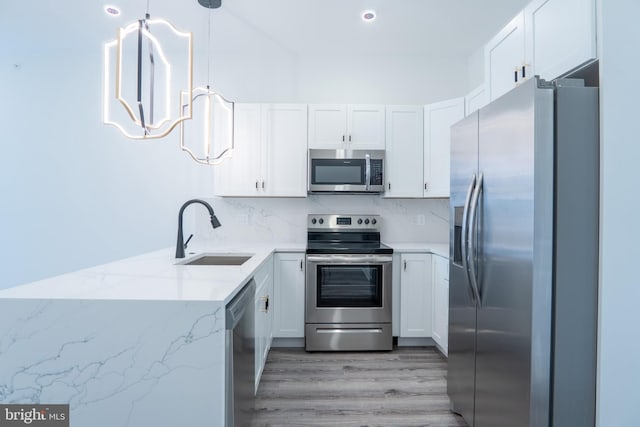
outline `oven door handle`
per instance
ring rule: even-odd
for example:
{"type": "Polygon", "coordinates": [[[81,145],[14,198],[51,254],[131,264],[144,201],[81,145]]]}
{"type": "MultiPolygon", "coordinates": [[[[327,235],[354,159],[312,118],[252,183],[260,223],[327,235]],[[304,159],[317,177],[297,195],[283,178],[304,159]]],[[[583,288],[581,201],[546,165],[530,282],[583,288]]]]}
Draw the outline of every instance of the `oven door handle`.
{"type": "Polygon", "coordinates": [[[381,255],[357,255],[353,256],[337,255],[317,255],[313,256],[308,254],[307,258],[307,262],[318,263],[388,263],[392,262],[392,256],[390,255],[385,256],[381,255]]]}

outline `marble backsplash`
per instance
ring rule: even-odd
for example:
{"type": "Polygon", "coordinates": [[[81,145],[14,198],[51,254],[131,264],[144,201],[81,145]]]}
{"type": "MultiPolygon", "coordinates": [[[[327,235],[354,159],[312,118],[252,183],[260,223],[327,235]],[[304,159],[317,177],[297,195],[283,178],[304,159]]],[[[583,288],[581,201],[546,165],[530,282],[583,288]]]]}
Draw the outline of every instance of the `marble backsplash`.
{"type": "Polygon", "coordinates": [[[188,219],[193,231],[185,229],[185,233],[195,232],[194,241],[214,241],[218,243],[289,243],[304,244],[306,240],[306,218],[309,213],[364,214],[376,214],[382,216],[382,240],[386,242],[423,242],[444,243],[448,242],[449,225],[449,199],[386,199],[376,195],[311,195],[306,198],[205,198],[213,207],[223,227],[212,230],[207,214],[193,209],[188,219]]]}

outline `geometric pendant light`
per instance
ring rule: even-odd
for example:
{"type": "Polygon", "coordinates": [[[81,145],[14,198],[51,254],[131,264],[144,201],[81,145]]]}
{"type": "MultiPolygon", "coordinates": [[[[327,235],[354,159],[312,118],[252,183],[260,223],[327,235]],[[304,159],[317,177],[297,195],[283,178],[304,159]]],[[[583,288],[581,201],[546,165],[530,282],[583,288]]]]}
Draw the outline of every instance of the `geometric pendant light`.
{"type": "MultiPolygon", "coordinates": [[[[192,100],[193,108],[193,120],[180,123],[180,146],[182,150],[188,153],[193,160],[199,163],[209,165],[216,165],[232,155],[234,146],[233,122],[234,118],[234,103],[229,101],[214,91],[208,86],[194,88],[192,100]]],[[[188,95],[184,94],[182,99],[188,99],[188,95]]],[[[182,108],[187,108],[185,103],[182,108]]]]}
{"type": "MultiPolygon", "coordinates": [[[[186,113],[189,98],[193,106],[193,119],[188,122],[180,122],[180,146],[182,150],[188,153],[193,160],[199,163],[209,165],[216,165],[232,155],[234,147],[234,133],[233,129],[234,115],[234,103],[226,99],[220,94],[215,91],[208,85],[193,88],[191,99],[187,93],[182,93],[183,105],[183,112],[186,113]]],[[[211,30],[211,13],[209,13],[208,34],[207,80],[210,81],[210,52],[211,30]]],[[[220,6],[221,0],[198,0],[201,5],[211,10],[220,6]]]]}
{"type": "Polygon", "coordinates": [[[179,124],[185,120],[191,119],[192,113],[193,47],[193,37],[191,32],[181,32],[164,19],[150,19],[148,11],[144,18],[119,29],[117,38],[105,44],[104,51],[103,123],[115,126],[128,138],[137,140],[162,138],[167,135],[179,124]]]}

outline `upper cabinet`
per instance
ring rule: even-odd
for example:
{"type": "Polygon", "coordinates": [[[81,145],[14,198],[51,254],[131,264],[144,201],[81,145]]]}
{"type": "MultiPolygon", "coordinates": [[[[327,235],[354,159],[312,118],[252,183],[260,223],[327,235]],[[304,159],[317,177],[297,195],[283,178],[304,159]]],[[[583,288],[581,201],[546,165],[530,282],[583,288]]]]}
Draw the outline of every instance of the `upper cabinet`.
{"type": "Polygon", "coordinates": [[[423,108],[419,106],[386,106],[386,134],[385,197],[393,197],[414,198],[423,197],[423,190],[421,184],[423,172],[423,108]]]}
{"type": "Polygon", "coordinates": [[[532,64],[533,70],[532,75],[538,75],[547,80],[553,79],[592,59],[597,58],[596,43],[596,8],[594,0],[534,0],[525,8],[524,15],[525,21],[527,62],[532,64]]]}
{"type": "Polygon", "coordinates": [[[489,102],[494,100],[532,76],[537,75],[546,80],[552,80],[592,59],[597,58],[596,43],[596,11],[595,0],[534,0],[494,37],[485,45],[485,76],[489,102]]]}
{"type": "Polygon", "coordinates": [[[450,129],[453,124],[464,118],[465,112],[465,98],[461,97],[437,103],[426,105],[424,109],[424,182],[423,189],[424,197],[435,198],[449,198],[450,176],[450,129]]]}
{"type": "Polygon", "coordinates": [[[528,77],[526,68],[524,14],[525,13],[521,12],[495,36],[485,46],[485,78],[487,85],[489,100],[491,101],[496,99],[513,88],[520,82],[528,77]]]}
{"type": "Polygon", "coordinates": [[[320,149],[385,149],[385,105],[335,105],[309,105],[309,115],[308,138],[309,148],[320,149]]]}
{"type": "Polygon", "coordinates": [[[214,193],[218,196],[253,197],[306,197],[307,139],[307,107],[303,104],[236,104],[234,114],[234,151],[231,158],[214,167],[214,193]]]}
{"type": "Polygon", "coordinates": [[[236,103],[234,107],[234,149],[231,157],[226,159],[219,164],[213,167],[214,185],[214,194],[218,196],[259,196],[260,188],[262,161],[262,104],[248,104],[236,103]]]}
{"type": "Polygon", "coordinates": [[[262,168],[266,171],[262,184],[265,195],[277,197],[307,197],[307,106],[298,104],[268,104],[263,106],[264,140],[263,158],[266,163],[262,168]]]}
{"type": "Polygon", "coordinates": [[[488,100],[486,86],[483,84],[478,87],[470,92],[465,96],[465,115],[469,115],[488,104],[488,100]]]}

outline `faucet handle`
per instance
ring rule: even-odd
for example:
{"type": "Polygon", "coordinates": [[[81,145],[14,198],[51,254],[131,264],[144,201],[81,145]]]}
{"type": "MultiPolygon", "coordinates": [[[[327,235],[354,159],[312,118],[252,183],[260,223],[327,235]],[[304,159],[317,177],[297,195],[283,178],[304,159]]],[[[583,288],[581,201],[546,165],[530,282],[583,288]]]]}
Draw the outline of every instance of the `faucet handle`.
{"type": "Polygon", "coordinates": [[[185,249],[186,249],[189,242],[192,238],[195,235],[191,234],[187,239],[183,246],[184,248],[185,249]]]}

